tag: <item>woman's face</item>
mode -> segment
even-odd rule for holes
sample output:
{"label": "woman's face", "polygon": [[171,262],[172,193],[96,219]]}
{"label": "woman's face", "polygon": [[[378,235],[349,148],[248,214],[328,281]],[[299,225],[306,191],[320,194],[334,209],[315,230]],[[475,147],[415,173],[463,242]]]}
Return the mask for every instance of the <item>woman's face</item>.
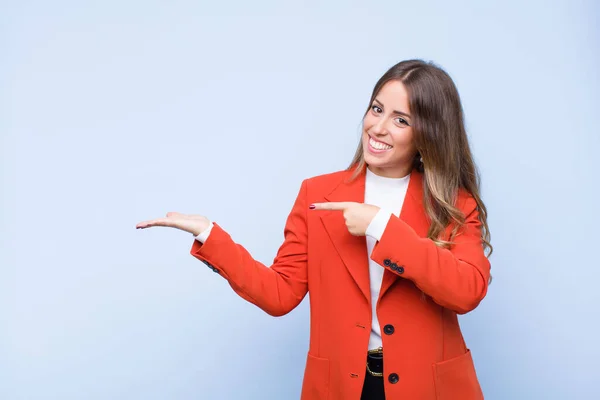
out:
{"label": "woman's face", "polygon": [[370,170],[377,175],[393,178],[404,177],[410,173],[416,152],[413,137],[412,119],[410,115],[408,94],[401,81],[389,81],[384,85],[376,96],[369,111],[363,119],[363,131],[362,140],[364,159]]}

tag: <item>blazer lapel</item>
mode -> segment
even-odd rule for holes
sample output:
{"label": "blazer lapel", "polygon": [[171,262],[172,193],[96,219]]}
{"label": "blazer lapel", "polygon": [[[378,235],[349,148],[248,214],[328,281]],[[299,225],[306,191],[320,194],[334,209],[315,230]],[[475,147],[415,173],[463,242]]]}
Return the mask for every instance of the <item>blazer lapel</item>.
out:
{"label": "blazer lapel", "polygon": [[[368,257],[365,237],[351,235],[348,231],[341,211],[325,211],[321,216],[322,221],[329,236],[335,248],[350,274],[370,305],[371,301],[369,282],[369,274]],[[332,202],[355,202],[364,203],[365,181],[366,174],[364,170],[353,182],[348,182],[351,172],[349,171],[343,182],[338,185],[331,193],[325,196],[326,200]]]}
{"label": "blazer lapel", "polygon": [[[371,303],[369,269],[369,257],[367,251],[365,236],[352,236],[348,231],[342,213],[338,211],[326,211],[320,216],[325,228],[335,248],[346,267],[369,304]],[[429,224],[423,204],[422,174],[413,169],[399,218],[413,228],[419,237],[426,237]],[[331,193],[325,196],[326,200],[332,202],[355,202],[364,203],[365,182],[366,174],[364,169],[361,174],[352,182],[348,182],[351,172],[348,173],[343,182],[338,185]],[[386,269],[384,273],[379,299],[381,299],[387,290],[399,279],[398,275]]]}
{"label": "blazer lapel", "polygon": [[[429,226],[428,218],[427,218],[423,202],[423,189],[422,174],[414,169],[411,174],[407,191],[400,214],[400,219],[412,227],[419,237],[426,237]],[[396,281],[400,276],[386,269],[384,275],[380,292],[379,299],[381,299],[385,293]]]}

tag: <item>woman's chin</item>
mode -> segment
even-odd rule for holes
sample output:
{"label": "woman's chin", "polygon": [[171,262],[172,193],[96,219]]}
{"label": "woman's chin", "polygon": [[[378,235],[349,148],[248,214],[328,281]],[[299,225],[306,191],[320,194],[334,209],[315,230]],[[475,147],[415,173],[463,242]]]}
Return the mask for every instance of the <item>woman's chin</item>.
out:
{"label": "woman's chin", "polygon": [[366,164],[373,167],[379,167],[384,165],[385,164],[384,160],[380,157],[375,156],[371,154],[367,151],[366,150],[363,154],[364,159]]}

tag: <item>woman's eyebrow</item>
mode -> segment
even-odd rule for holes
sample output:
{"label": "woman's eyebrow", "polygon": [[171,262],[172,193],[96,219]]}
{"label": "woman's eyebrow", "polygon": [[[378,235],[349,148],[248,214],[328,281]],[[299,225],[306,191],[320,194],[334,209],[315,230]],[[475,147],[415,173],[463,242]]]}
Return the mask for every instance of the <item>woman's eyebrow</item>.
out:
{"label": "woman's eyebrow", "polygon": [[[410,119],[411,118],[409,114],[401,111],[394,110],[393,113],[394,114],[400,115],[406,117]],[[378,100],[376,99],[373,101],[376,103],[383,108],[384,108],[383,104]]]}

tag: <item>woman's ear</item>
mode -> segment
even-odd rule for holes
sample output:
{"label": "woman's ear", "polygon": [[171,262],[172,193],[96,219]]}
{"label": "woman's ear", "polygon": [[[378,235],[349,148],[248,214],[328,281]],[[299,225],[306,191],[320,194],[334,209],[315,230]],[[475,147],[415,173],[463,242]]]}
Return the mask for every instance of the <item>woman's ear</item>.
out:
{"label": "woman's ear", "polygon": [[419,152],[417,150],[417,154],[416,152],[413,163],[414,167],[420,172],[424,172],[424,166],[423,159]]}

